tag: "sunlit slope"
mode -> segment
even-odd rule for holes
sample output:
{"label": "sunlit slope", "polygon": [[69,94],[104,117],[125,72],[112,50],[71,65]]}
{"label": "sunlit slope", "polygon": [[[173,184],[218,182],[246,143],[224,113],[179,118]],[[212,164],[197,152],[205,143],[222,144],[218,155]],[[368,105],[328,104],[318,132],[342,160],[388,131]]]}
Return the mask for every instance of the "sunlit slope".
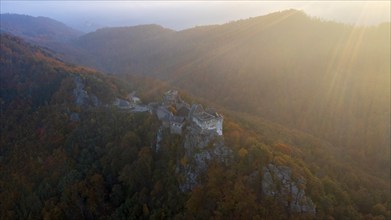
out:
{"label": "sunlit slope", "polygon": [[[363,158],[378,156],[388,161],[390,138],[390,47],[389,24],[368,28],[356,28],[312,20],[300,14],[289,15],[280,22],[263,24],[263,17],[252,20],[239,22],[221,28],[215,33],[226,33],[213,43],[214,47],[186,64],[173,71],[177,74],[169,79],[197,95],[210,98],[234,110],[255,114],[292,127],[301,129],[331,141],[342,147],[348,147]],[[240,31],[228,31],[235,25]],[[242,36],[233,39],[232,35]]]}
{"label": "sunlit slope", "polygon": [[[232,151],[232,159],[227,163],[220,163],[216,160],[210,161],[197,186],[189,192],[181,192],[179,182],[187,176],[178,172],[178,165],[189,164],[195,166],[190,159],[210,150],[211,145],[203,149],[196,148],[195,154],[185,154],[185,135],[170,135],[168,130],[164,130],[160,151],[155,149],[160,123],[154,114],[144,113],[135,113],[113,106],[115,98],[124,98],[132,91],[136,91],[143,102],[160,101],[163,93],[173,87],[154,79],[130,75],[126,76],[127,83],[115,77],[105,75],[77,66],[68,65],[55,58],[48,51],[30,45],[18,38],[1,34],[0,53],[0,117],[1,121],[0,128],[0,189],[0,219],[60,219],[94,219],[101,218],[120,219],[135,218],[204,219],[225,218],[250,219],[256,215],[261,219],[363,219],[389,219],[389,179],[378,175],[377,170],[366,171],[372,165],[364,162],[366,170],[359,166],[360,161],[346,154],[346,150],[314,136],[272,122],[255,114],[229,110],[214,102],[181,93],[181,97],[191,103],[200,103],[214,107],[224,115],[224,142]],[[296,181],[316,206],[315,212],[292,212],[289,204],[294,194],[268,194],[263,186],[269,182],[265,168],[275,166],[288,171],[293,176],[281,180],[289,183],[290,188],[280,188],[281,171],[275,175],[277,192],[291,191]]]}
{"label": "sunlit slope", "polygon": [[300,11],[290,10],[222,25],[199,27],[178,32],[174,32],[153,26],[146,26],[142,28],[126,28],[131,34],[124,35],[117,29],[109,29],[84,36],[75,44],[80,48],[84,48],[99,65],[94,65],[107,72],[144,74],[160,78],[187,91],[196,96],[203,97],[236,111],[250,113],[291,127],[300,129],[325,139],[345,149],[349,154],[373,165],[375,160],[379,167],[387,168],[390,142],[390,23],[372,27],[356,27],[310,18]]}

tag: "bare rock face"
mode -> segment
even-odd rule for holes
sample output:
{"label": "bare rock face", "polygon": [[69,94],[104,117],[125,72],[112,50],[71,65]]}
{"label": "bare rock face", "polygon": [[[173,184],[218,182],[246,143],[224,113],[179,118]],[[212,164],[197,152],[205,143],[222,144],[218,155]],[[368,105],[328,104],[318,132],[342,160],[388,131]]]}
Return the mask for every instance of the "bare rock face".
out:
{"label": "bare rock face", "polygon": [[84,85],[82,79],[79,77],[75,77],[74,81],[75,83],[75,88],[73,91],[74,96],[75,100],[76,101],[74,101],[77,106],[81,106],[86,105],[89,101],[89,96],[86,90],[84,90]]}
{"label": "bare rock face", "polygon": [[262,188],[263,194],[274,197],[281,202],[286,206],[293,212],[302,213],[311,213],[315,214],[315,206],[311,199],[305,195],[305,183],[304,179],[299,179],[295,181],[292,177],[292,173],[290,168],[285,166],[277,166],[270,164],[263,168]]}
{"label": "bare rock face", "polygon": [[[97,107],[101,106],[101,102],[97,96],[93,94],[88,94],[90,93],[85,90],[85,85],[82,78],[79,76],[75,76],[74,79],[75,87],[73,90],[73,95],[74,99],[73,104],[80,107]],[[80,121],[80,117],[78,113],[74,112],[70,112],[69,117],[70,117],[70,121],[75,122],[76,122]]]}
{"label": "bare rock face", "polygon": [[[229,148],[225,146],[222,128],[223,128],[223,116],[211,109],[206,110],[199,104],[194,104],[191,106],[180,98],[178,91],[172,90],[168,90],[164,95],[161,105],[150,104],[149,107],[156,106],[154,108],[158,119],[161,121],[162,125],[157,133],[156,140],[155,151],[158,152],[160,148],[160,143],[162,139],[162,130],[170,128],[170,135],[181,135],[183,141],[182,145],[184,153],[178,156],[177,161],[176,171],[179,176],[179,186],[182,191],[190,191],[200,180],[200,176],[207,171],[209,165],[212,161],[222,163],[228,163],[232,157],[232,152]],[[169,110],[174,108],[174,111]]]}
{"label": "bare rock face", "polygon": [[72,122],[76,122],[80,121],[80,117],[78,113],[73,112],[73,113],[70,114],[70,119]]}
{"label": "bare rock face", "polygon": [[74,78],[75,87],[73,91],[74,99],[74,104],[78,106],[88,106],[99,107],[101,104],[101,102],[97,96],[93,94],[88,94],[90,93],[85,90],[85,85],[81,77],[77,76]]}
{"label": "bare rock face", "polygon": [[184,157],[186,162],[178,164],[177,170],[184,178],[180,183],[180,189],[183,191],[188,191],[192,189],[198,182],[198,177],[207,170],[209,162],[213,160],[224,163],[228,163],[232,157],[232,151],[228,147],[224,145],[224,141],[222,136],[218,136],[215,132],[206,133],[202,133],[196,128],[190,126],[185,130],[184,145],[185,154]]}

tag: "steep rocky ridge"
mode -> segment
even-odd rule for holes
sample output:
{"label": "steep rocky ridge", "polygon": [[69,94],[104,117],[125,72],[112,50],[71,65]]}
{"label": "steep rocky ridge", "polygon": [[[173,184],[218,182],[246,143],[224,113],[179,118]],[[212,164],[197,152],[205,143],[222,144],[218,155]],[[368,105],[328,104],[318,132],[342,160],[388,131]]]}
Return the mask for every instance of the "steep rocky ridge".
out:
{"label": "steep rocky ridge", "polygon": [[218,136],[213,133],[209,133],[203,134],[196,128],[192,127],[188,127],[185,131],[184,136],[183,149],[184,147],[184,154],[182,158],[178,158],[179,163],[177,165],[177,170],[179,174],[183,175],[184,179],[179,181],[181,191],[191,191],[196,184],[202,184],[199,179],[200,176],[206,172],[208,168],[208,164],[212,161],[216,161],[224,164],[228,164],[233,159],[232,150],[224,144],[224,140],[223,136]]}
{"label": "steep rocky ridge", "polygon": [[[201,97],[234,111],[248,113],[296,129],[309,133],[346,150],[353,157],[359,157],[362,163],[370,163],[385,176],[384,164],[389,164],[389,158],[383,155],[389,155],[390,136],[389,113],[390,63],[390,23],[369,27],[357,27],[311,18],[300,11],[290,10],[221,25],[194,28],[177,32],[154,25],[102,29],[79,38],[71,46],[78,49],[79,54],[64,53],[66,57],[80,64],[93,66],[105,72],[146,75],[162,79],[196,97]],[[371,119],[364,120],[365,116]]]}
{"label": "steep rocky ridge", "polygon": [[293,212],[297,212],[302,213],[307,212],[315,214],[315,206],[313,202],[305,194],[305,179],[300,178],[295,181],[292,176],[292,172],[289,167],[281,166],[276,166],[272,164],[269,164],[263,168],[262,186],[262,190],[265,195],[271,196],[276,198],[284,204],[289,209]]}
{"label": "steep rocky ridge", "polygon": [[[388,196],[389,183],[355,166],[343,150],[338,151],[316,138],[279,126],[272,127],[272,123],[256,123],[257,116],[242,120],[238,115],[236,123],[219,107],[224,117],[224,145],[222,139],[185,130],[183,135],[173,134],[168,129],[163,133],[159,149],[155,152],[153,148],[160,125],[155,115],[148,113],[133,113],[126,103],[130,101],[129,94],[138,86],[131,89],[124,81],[83,68],[63,63],[45,51],[27,44],[17,38],[1,35],[0,77],[1,133],[0,164],[2,168],[0,179],[0,218],[9,219],[47,218],[52,219],[96,219],[101,217],[116,219],[136,218],[223,219],[250,219],[254,217],[262,219],[314,218],[357,219],[386,219],[391,216],[386,207],[391,203]],[[158,83],[142,85],[145,90],[155,92],[162,88]],[[196,169],[181,172],[181,167],[191,162]],[[192,183],[189,187],[194,186],[191,191],[181,191],[181,183]],[[315,215],[309,201],[317,205]],[[228,148],[234,158],[225,157]],[[97,97],[99,105],[94,106],[93,96]],[[135,86],[147,81],[132,81]],[[194,174],[199,175],[193,185]],[[292,204],[292,197],[299,202]]]}

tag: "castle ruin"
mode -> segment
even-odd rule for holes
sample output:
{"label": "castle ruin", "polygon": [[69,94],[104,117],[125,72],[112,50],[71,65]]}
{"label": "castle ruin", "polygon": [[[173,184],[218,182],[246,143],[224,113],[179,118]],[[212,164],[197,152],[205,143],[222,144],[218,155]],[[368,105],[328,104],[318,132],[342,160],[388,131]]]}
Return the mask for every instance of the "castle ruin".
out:
{"label": "castle ruin", "polygon": [[201,133],[215,133],[220,136],[223,135],[223,116],[211,109],[205,109],[199,104],[194,104],[191,106],[180,98],[178,91],[174,90],[170,90],[165,93],[163,98],[162,105],[158,106],[156,110],[156,113],[159,119],[162,123],[164,127],[170,128],[170,132],[173,134],[182,134],[182,131],[186,123],[193,128],[199,129]]}

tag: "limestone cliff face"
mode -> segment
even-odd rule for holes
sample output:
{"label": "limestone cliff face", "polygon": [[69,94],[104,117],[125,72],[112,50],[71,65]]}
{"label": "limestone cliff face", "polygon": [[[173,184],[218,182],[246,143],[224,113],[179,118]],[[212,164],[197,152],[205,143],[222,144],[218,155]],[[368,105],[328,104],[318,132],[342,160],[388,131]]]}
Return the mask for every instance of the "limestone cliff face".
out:
{"label": "limestone cliff face", "polygon": [[[189,104],[183,101],[179,96],[178,92],[174,90],[169,90],[164,95],[162,103],[154,108],[151,112],[155,112],[157,117],[161,122],[161,126],[158,131],[156,137],[156,144],[153,146],[156,153],[162,148],[161,143],[164,138],[162,134],[164,129],[170,129],[170,135],[181,135],[181,147],[180,151],[177,155],[176,173],[178,174],[179,186],[183,192],[191,190],[196,184],[200,182],[200,176],[207,171],[209,164],[213,161],[221,163],[227,163],[232,157],[232,151],[225,146],[223,134],[222,130],[223,126],[223,117],[212,109],[204,110],[201,104],[193,104],[191,108]],[[175,114],[168,109],[175,108]]]}
{"label": "limestone cliff face", "polygon": [[98,107],[101,103],[97,96],[93,94],[87,94],[89,93],[85,90],[85,86],[81,77],[78,76],[74,78],[75,87],[73,91],[74,99],[74,104],[78,106],[86,106],[90,105],[96,107]]}
{"label": "limestone cliff face", "polygon": [[[81,77],[77,76],[74,77],[75,88],[73,89],[74,105],[81,107],[93,106],[96,107],[100,106],[101,104],[100,100],[93,94],[88,94],[88,93],[85,89],[85,85]],[[81,120],[80,119],[79,113],[73,112],[69,112],[69,115],[70,121],[76,122]]]}
{"label": "limestone cliff face", "polygon": [[227,163],[231,160],[232,156],[232,151],[228,147],[224,145],[224,141],[223,136],[218,136],[215,132],[205,133],[200,132],[197,128],[189,126],[185,131],[184,136],[184,141],[183,145],[184,149],[184,156],[180,160],[177,166],[177,172],[184,178],[180,180],[180,189],[183,191],[188,191],[192,189],[198,182],[198,177],[207,170],[209,163],[213,160],[223,163]]}
{"label": "limestone cliff face", "polygon": [[295,181],[292,176],[292,172],[290,168],[285,166],[277,166],[270,164],[263,168],[262,189],[263,193],[269,196],[273,196],[274,197],[281,202],[286,206],[293,212],[300,212],[315,213],[315,206],[311,199],[305,195],[304,189],[306,184],[304,179],[299,179]]}
{"label": "limestone cliff face", "polygon": [[74,91],[73,89],[74,99],[75,105],[81,106],[86,104],[87,103],[89,99],[89,95],[88,95],[87,91],[84,90],[84,85],[82,80],[80,77],[76,77],[74,78],[75,86]]}

